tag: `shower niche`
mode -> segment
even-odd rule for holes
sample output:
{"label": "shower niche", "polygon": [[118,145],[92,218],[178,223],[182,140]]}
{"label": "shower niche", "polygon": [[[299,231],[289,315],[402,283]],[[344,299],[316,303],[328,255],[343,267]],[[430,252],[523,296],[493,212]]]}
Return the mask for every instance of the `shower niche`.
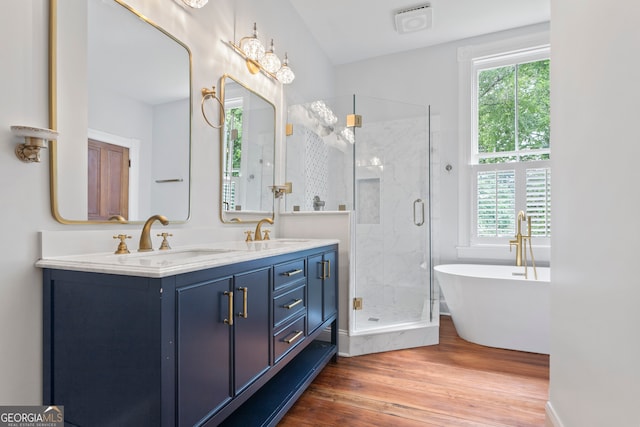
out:
{"label": "shower niche", "polygon": [[[348,326],[350,348],[348,352],[353,355],[437,343],[438,313],[437,297],[432,284],[430,143],[430,107],[361,96],[348,96],[289,106],[288,120],[293,126],[293,133],[286,138],[286,180],[293,183],[293,193],[287,194],[284,203],[284,212],[348,211],[351,216],[349,266],[349,307]],[[362,116],[361,125],[353,128],[347,125],[349,115]],[[322,220],[319,216],[313,223],[320,225]]]}

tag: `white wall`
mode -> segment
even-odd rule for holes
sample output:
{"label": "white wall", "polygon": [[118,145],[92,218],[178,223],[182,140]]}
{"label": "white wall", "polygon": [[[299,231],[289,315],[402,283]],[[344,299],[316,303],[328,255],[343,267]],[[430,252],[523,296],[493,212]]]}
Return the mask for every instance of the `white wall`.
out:
{"label": "white wall", "polygon": [[640,342],[638,328],[640,324],[640,279],[638,273],[638,236],[637,214],[640,210],[640,191],[636,188],[640,178],[640,141],[636,124],[640,115],[640,91],[638,49],[640,41],[640,3],[616,0],[604,3],[591,0],[553,0],[551,9],[552,23],[551,39],[552,53],[551,79],[552,95],[552,147],[554,230],[552,238],[552,318],[550,414],[556,426],[577,427],[636,427],[640,425]]}
{"label": "white wall", "polygon": [[[38,230],[74,230],[81,234],[83,230],[105,230],[105,226],[65,225],[56,223],[50,213],[49,202],[48,153],[44,153],[40,164],[21,163],[12,152],[18,140],[10,132],[9,126],[19,124],[48,128],[48,24],[48,0],[5,0],[0,3],[0,61],[2,65],[0,84],[0,171],[0,221],[4,245],[0,245],[0,269],[2,276],[0,283],[0,404],[39,404],[41,400],[42,350],[41,271],[33,266],[39,255]],[[208,127],[200,115],[200,88],[219,84],[218,79],[227,72],[248,84],[275,104],[282,114],[282,93],[279,86],[268,79],[249,75],[243,62],[221,40],[235,40],[249,33],[253,22],[257,21],[263,37],[274,37],[281,52],[288,51],[292,68],[296,71],[297,79],[285,89],[287,97],[309,99],[332,96],[333,74],[331,66],[286,0],[214,0],[201,10],[184,8],[181,1],[132,0],[128,3],[188,45],[193,55],[192,208],[190,221],[171,230],[177,238],[182,228],[187,236],[202,228],[213,228],[212,235],[222,238],[242,238],[245,227],[223,226],[218,221],[219,197],[219,132]],[[108,227],[102,250],[112,250],[114,242],[110,237],[117,227]],[[137,235],[140,226],[118,226],[117,231]],[[277,139],[281,141],[284,127],[281,115],[277,122]]]}

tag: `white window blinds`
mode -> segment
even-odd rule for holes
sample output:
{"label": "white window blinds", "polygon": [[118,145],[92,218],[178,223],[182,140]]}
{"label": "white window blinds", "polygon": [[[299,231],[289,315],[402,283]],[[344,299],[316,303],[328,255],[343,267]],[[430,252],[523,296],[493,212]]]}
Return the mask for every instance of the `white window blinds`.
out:
{"label": "white window blinds", "polygon": [[[516,217],[518,210],[523,209],[527,215],[532,217],[532,236],[550,237],[551,221],[551,175],[549,167],[526,168],[524,163],[514,163],[509,165],[512,169],[496,170],[476,170],[476,209],[477,213],[476,236],[480,238],[514,236],[516,232]],[[489,165],[475,166],[480,169]]]}

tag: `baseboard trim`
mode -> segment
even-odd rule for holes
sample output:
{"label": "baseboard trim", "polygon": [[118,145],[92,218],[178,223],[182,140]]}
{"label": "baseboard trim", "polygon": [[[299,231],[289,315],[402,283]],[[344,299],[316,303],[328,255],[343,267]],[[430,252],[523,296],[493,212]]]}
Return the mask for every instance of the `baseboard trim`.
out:
{"label": "baseboard trim", "polygon": [[[343,349],[349,349],[349,338],[348,331],[340,329],[338,329],[338,355],[344,357],[350,357],[349,353]],[[324,341],[331,342],[331,329],[328,327],[321,332],[318,336],[318,340]]]}
{"label": "baseboard trim", "polygon": [[545,427],[564,427],[564,425],[561,421],[554,409],[550,401],[547,401],[545,408]]}

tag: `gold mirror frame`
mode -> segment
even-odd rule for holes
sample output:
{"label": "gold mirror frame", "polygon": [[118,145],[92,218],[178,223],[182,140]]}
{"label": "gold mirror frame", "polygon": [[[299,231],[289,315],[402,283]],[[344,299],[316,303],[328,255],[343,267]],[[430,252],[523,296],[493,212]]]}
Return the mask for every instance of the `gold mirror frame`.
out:
{"label": "gold mirror frame", "polygon": [[[49,102],[49,127],[53,130],[57,130],[58,117],[57,112],[58,95],[57,90],[57,50],[58,30],[57,25],[58,21],[57,10],[59,0],[49,0]],[[108,220],[82,220],[64,218],[60,213],[58,203],[58,152],[57,147],[58,141],[49,141],[50,204],[51,213],[55,220],[63,224],[142,224],[147,219],[125,220],[120,219]],[[187,45],[134,9],[120,0],[112,0],[135,15],[140,20],[150,25],[173,40],[185,49],[188,55],[189,67],[189,144],[188,153],[189,161],[188,172],[189,184],[187,198],[187,215],[186,219],[174,220],[170,219],[172,224],[180,224],[185,223],[190,219],[191,211],[191,150],[193,105],[193,77],[192,54]]]}
{"label": "gold mirror frame", "polygon": [[[276,109],[275,105],[264,97],[236,78],[228,74],[224,74],[220,79],[220,99],[225,108],[223,124],[220,129],[220,217],[221,223],[232,224],[239,224],[256,223],[265,217],[275,219],[275,199],[272,194],[271,188],[273,187],[275,179],[275,153],[276,137],[275,133],[276,127]],[[271,173],[271,182],[267,185],[261,185],[262,191],[260,197],[269,197],[271,201],[271,211],[245,211],[225,210],[225,194],[224,190],[225,176],[225,153],[227,124],[226,103],[226,79],[232,80],[237,85],[266,103],[273,108],[273,139],[272,143],[273,153],[271,160],[271,166],[273,169]],[[262,194],[267,191],[269,193]]]}

